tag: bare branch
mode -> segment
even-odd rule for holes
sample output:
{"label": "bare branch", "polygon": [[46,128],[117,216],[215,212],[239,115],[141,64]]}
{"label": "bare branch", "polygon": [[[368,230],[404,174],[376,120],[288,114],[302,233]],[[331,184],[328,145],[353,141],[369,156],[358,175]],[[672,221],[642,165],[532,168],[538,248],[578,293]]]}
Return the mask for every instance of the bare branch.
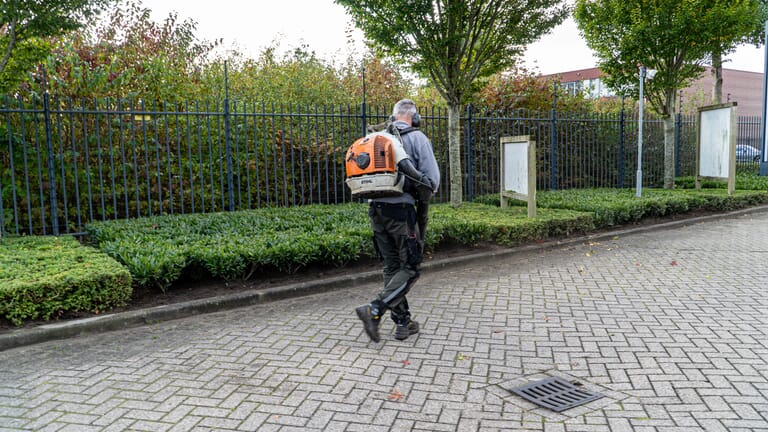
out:
{"label": "bare branch", "polygon": [[0,60],[0,74],[2,74],[9,61],[14,47],[16,43],[16,33],[17,19],[14,17],[8,25],[7,29],[8,39],[8,43],[4,54],[2,60]]}

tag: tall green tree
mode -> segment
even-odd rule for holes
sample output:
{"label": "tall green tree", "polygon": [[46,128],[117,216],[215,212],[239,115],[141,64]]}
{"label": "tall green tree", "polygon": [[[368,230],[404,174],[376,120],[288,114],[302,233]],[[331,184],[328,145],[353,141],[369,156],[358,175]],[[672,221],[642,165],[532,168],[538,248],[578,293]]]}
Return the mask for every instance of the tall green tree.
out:
{"label": "tall green tree", "polygon": [[338,4],[344,6],[356,24],[373,43],[380,53],[410,67],[421,76],[429,78],[448,105],[450,202],[455,208],[462,204],[462,178],[460,148],[460,114],[463,105],[476,89],[476,80],[493,74],[513,65],[526,46],[563,21],[569,11],[562,0],[334,0]]}
{"label": "tall green tree", "polygon": [[639,64],[658,71],[654,79],[646,82],[646,95],[651,106],[664,120],[664,188],[674,188],[674,116],[676,112],[678,90],[685,87],[703,72],[702,63],[709,58],[712,41],[729,33],[725,27],[731,24],[726,15],[729,4],[744,4],[747,0],[577,0],[574,17],[580,30],[588,45],[596,54],[599,66],[606,75],[606,83],[614,89],[629,89],[630,93],[637,96],[639,92]]}
{"label": "tall green tree", "polygon": [[82,28],[83,24],[109,4],[113,0],[3,0],[0,4],[0,91],[6,91],[24,79],[23,74],[29,71],[48,54],[50,47],[43,39],[60,35]]}
{"label": "tall green tree", "polygon": [[761,44],[764,37],[764,24],[768,16],[768,2],[764,0],[750,0],[746,1],[726,1],[716,2],[717,13],[723,20],[727,21],[726,25],[721,27],[727,34],[715,35],[711,40],[711,72],[713,77],[712,104],[718,104],[722,102],[722,92],[723,80],[722,69],[725,56],[733,52],[738,45],[748,43]]}

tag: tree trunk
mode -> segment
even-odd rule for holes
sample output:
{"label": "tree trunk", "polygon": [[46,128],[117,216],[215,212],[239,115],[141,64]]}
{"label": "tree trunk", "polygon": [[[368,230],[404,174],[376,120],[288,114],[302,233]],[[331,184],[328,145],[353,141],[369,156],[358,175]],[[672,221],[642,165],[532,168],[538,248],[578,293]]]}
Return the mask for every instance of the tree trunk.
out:
{"label": "tree trunk", "polygon": [[664,131],[664,189],[670,189],[674,188],[675,160],[675,114],[673,110],[670,115],[664,117],[663,121]]}
{"label": "tree trunk", "polygon": [[461,159],[460,154],[461,143],[460,136],[460,120],[461,104],[457,104],[449,103],[448,112],[448,128],[450,184],[450,204],[453,208],[461,206],[463,200]]}
{"label": "tree trunk", "polygon": [[723,82],[722,69],[722,52],[717,50],[712,52],[712,68],[711,72],[713,77],[712,100],[712,104],[714,105],[722,103],[722,86]]}

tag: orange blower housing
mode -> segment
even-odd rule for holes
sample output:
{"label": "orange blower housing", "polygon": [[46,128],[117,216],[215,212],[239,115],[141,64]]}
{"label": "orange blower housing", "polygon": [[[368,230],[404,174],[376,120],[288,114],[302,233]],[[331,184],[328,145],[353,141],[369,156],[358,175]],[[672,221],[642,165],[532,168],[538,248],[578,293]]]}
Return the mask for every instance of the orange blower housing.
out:
{"label": "orange blower housing", "polygon": [[350,188],[353,197],[364,199],[402,195],[405,178],[397,169],[397,163],[407,157],[402,145],[398,138],[385,132],[376,132],[367,135],[354,142],[348,150],[345,159],[346,183]]}

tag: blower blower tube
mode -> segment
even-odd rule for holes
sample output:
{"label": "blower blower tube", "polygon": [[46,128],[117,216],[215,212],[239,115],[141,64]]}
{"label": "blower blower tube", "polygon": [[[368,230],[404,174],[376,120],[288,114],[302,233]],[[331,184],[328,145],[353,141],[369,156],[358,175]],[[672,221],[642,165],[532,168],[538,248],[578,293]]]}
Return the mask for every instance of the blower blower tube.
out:
{"label": "blower blower tube", "polygon": [[415,167],[409,158],[405,158],[398,162],[398,169],[415,184],[416,194],[415,198],[419,201],[425,202],[429,200],[434,192],[434,186],[427,176],[415,168]]}

